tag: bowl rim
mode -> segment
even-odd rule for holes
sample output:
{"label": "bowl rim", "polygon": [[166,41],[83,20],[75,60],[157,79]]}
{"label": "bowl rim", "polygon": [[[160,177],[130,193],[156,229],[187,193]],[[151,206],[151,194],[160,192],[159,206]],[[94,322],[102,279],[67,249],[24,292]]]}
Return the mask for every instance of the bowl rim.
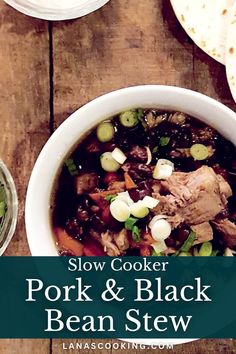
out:
{"label": "bowl rim", "polygon": [[[32,255],[35,256],[59,256],[56,250],[54,254],[49,253],[45,254],[40,254],[40,248],[35,239],[34,233],[36,228],[38,236],[40,236],[39,228],[44,222],[49,223],[49,214],[42,209],[43,214],[34,226],[35,216],[40,208],[40,204],[35,196],[35,192],[38,188],[38,182],[42,176],[42,170],[46,167],[48,158],[52,153],[58,143],[62,144],[61,139],[65,138],[63,133],[67,131],[71,132],[79,116],[83,116],[88,112],[94,111],[100,117],[85,123],[87,131],[92,127],[88,125],[93,121],[93,126],[107,117],[103,116],[98,109],[105,110],[106,104],[115,102],[116,108],[108,114],[111,116],[120,112],[125,109],[138,107],[138,98],[136,104],[131,107],[122,108],[118,109],[118,107],[124,105],[123,100],[133,97],[138,97],[143,94],[155,95],[155,102],[152,107],[161,107],[164,105],[158,103],[158,95],[172,95],[172,97],[179,95],[179,106],[185,99],[185,104],[189,106],[188,98],[194,100],[197,104],[201,103],[203,106],[202,111],[207,105],[209,110],[212,110],[228,117],[229,127],[227,125],[220,123],[220,127],[229,138],[232,139],[232,126],[236,127],[236,113],[225,105],[209,97],[198,92],[176,86],[156,85],[142,85],[128,87],[113,91],[98,97],[84,105],[69,116],[55,131],[44,146],[37,159],[31,175],[27,191],[25,206],[25,221],[28,244]],[[197,338],[191,339],[169,339],[161,340],[157,338],[153,339],[126,339],[126,341],[147,345],[162,343],[179,344],[185,343],[197,340]],[[47,179],[43,189],[44,198],[50,198],[52,191],[52,187],[54,182],[50,184]],[[75,144],[71,142],[69,148],[65,151],[63,156],[61,155],[54,157],[58,166]],[[47,234],[47,246],[52,247],[55,251],[56,247],[51,230],[50,240]],[[53,175],[55,180],[58,171],[55,171]],[[234,142],[236,145],[236,134],[234,134]],[[173,109],[173,104],[171,108],[169,103],[169,109]],[[188,112],[184,108],[181,110]],[[81,136],[84,132],[80,131]],[[145,106],[143,103],[140,107]],[[80,138],[77,135],[77,140]],[[147,104],[146,107],[151,106]]]}
{"label": "bowl rim", "polygon": [[1,241],[0,252],[0,256],[4,253],[14,235],[17,223],[18,213],[18,198],[15,183],[11,174],[9,170],[3,161],[0,158],[0,169],[4,180],[2,182],[7,190],[7,209],[6,214],[7,218],[3,221],[3,231],[1,228],[0,232],[1,234],[2,230],[5,235],[3,235],[3,239]]}
{"label": "bowl rim", "polygon": [[[42,255],[39,250],[35,245],[33,234],[35,229],[32,225],[32,219],[34,219],[34,208],[37,203],[37,209],[39,206],[38,200],[35,200],[34,196],[38,186],[38,182],[43,175],[41,171],[44,170],[48,159],[59,143],[61,144],[62,139],[65,139],[64,132],[73,130],[70,128],[77,123],[78,116],[86,115],[86,112],[96,111],[97,107],[106,109],[106,105],[110,102],[116,103],[116,107],[121,106],[120,101],[127,97],[139,96],[139,95],[144,93],[157,95],[157,102],[159,93],[173,96],[179,94],[181,99],[184,97],[186,101],[190,97],[197,102],[201,101],[203,105],[207,104],[209,108],[210,106],[231,118],[231,122],[235,127],[236,123],[236,113],[226,106],[219,102],[203,94],[187,89],[174,86],[156,85],[141,85],[139,86],[133,86],[117,90],[107,93],[92,100],[74,112],[58,127],[45,144],[38,157],[35,164],[30,178],[26,195],[25,208],[25,221],[28,244],[32,255]],[[67,141],[67,149],[62,146],[60,148],[63,153],[56,156],[53,161],[59,165],[76,143],[76,138],[73,143],[68,143],[69,138]],[[52,190],[58,170],[53,173],[54,182],[51,182],[51,186],[45,185],[41,192],[45,195],[51,195]],[[90,119],[94,124],[85,123],[87,131],[96,125],[100,121],[107,118],[109,115],[103,116],[102,113],[100,119]],[[229,127],[227,132],[227,125],[221,123],[221,128],[227,133],[232,135],[232,129]],[[119,113],[123,108],[114,110],[109,116]],[[84,132],[80,131],[79,136],[76,132],[77,137],[77,141]],[[55,248],[55,243],[53,239],[53,243],[52,247]],[[54,251],[54,254],[45,254],[48,255],[57,255]],[[49,219],[49,214],[47,214],[47,219]],[[235,135],[235,144],[236,142],[236,133]],[[47,208],[51,208],[49,204]],[[68,144],[71,146],[68,149]],[[41,194],[39,197],[42,199]]]}

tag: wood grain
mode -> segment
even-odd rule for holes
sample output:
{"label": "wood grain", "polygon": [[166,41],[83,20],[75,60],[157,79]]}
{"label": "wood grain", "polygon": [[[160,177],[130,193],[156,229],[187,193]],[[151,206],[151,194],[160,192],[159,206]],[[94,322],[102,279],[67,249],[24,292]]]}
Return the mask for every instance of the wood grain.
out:
{"label": "wood grain", "polygon": [[0,340],[0,354],[33,354],[31,353],[38,354],[50,354],[50,340],[32,339],[34,340],[20,339],[8,339],[4,340]]}
{"label": "wood grain", "polygon": [[25,195],[29,177],[36,157],[49,136],[49,53],[47,23],[42,21],[32,19],[20,14],[8,6],[1,2],[0,7],[0,95],[1,113],[0,117],[1,127],[1,135],[0,156],[7,165],[11,171],[15,180],[19,199],[19,215],[17,231],[5,255],[28,255],[29,251],[26,239],[24,224],[24,207]]}
{"label": "wood grain", "polygon": [[194,46],[194,58],[193,56],[194,64],[193,76],[194,78],[194,86],[193,88],[197,91],[202,92],[211,97],[223,103],[235,111],[236,111],[236,105],[232,98],[228,84],[225,71],[225,66],[219,63],[213,61],[202,51],[196,46]]}
{"label": "wood grain", "polygon": [[[192,55],[193,47],[186,36],[183,37],[183,43],[179,42],[168,29],[169,24],[162,14],[163,10],[162,1],[150,0],[118,0],[110,2],[100,10],[76,21],[58,23],[53,26],[54,52],[54,86],[55,128],[72,112],[90,100],[104,93],[126,86],[145,84],[166,84],[192,87]],[[172,16],[171,20],[179,33],[185,34]]]}
{"label": "wood grain", "polygon": [[99,354],[138,354],[142,353],[149,354],[159,354],[157,353],[168,354],[172,353],[175,354],[217,354],[215,353],[224,354],[236,354],[236,342],[232,340],[212,339],[210,340],[203,340],[195,342],[187,343],[188,344],[174,346],[173,349],[157,349],[159,348],[151,349],[148,347],[142,347],[142,349],[128,349],[129,347],[118,349],[113,350],[107,349],[98,349],[94,350],[90,349],[84,349],[80,350],[68,349],[70,346],[76,348],[76,343],[86,345],[88,342],[90,346],[93,342],[97,345],[100,343],[104,345],[105,343],[112,344],[117,344],[121,342],[117,340],[77,340],[53,340],[52,353],[60,354],[63,353],[72,354],[77,353],[90,354],[94,353]]}
{"label": "wood grain", "polygon": [[[29,177],[36,157],[49,135],[49,55],[47,23],[42,21],[33,20],[16,12],[1,1],[0,6],[0,105],[1,109],[0,120],[1,141],[0,150],[0,156],[10,169],[15,180],[19,198],[19,219],[16,233],[5,255],[29,255],[29,251],[26,238],[24,223],[24,207],[25,195]],[[48,354],[50,350],[50,340],[19,340],[0,340],[0,354],[12,354],[16,353],[27,354]]]}
{"label": "wood grain", "polygon": [[[2,2],[0,4],[0,101],[1,107],[0,124],[2,135],[0,155],[10,168],[16,181],[20,204],[19,221],[16,233],[5,255],[29,255],[24,225],[24,201],[27,184],[32,167],[40,150],[50,133],[50,114],[54,113],[54,129],[67,118],[69,114],[90,100],[106,92],[127,86],[143,84],[164,84],[181,86],[197,90],[215,98],[235,109],[225,78],[224,67],[209,58],[193,44],[176,20],[168,0],[111,0],[106,6],[92,14],[77,20],[50,24],[51,48],[49,38],[48,23],[30,18],[16,12]],[[0,340],[0,354],[29,354],[94,353],[98,354],[121,353],[133,354],[145,352],[149,354],[158,353],[167,353],[167,350],[112,350],[108,349],[86,350],[63,350],[63,343],[67,346],[75,340],[54,340],[50,346],[50,340]],[[236,353],[236,341],[226,340],[203,340],[179,346],[176,346],[172,352],[177,353],[195,354],[222,353],[231,354]],[[53,59],[54,75],[49,78],[49,58]],[[54,97],[53,105],[50,106],[50,90]],[[101,342],[115,343],[116,339]],[[99,343],[99,340],[87,342]],[[85,344],[86,340],[80,341]]]}

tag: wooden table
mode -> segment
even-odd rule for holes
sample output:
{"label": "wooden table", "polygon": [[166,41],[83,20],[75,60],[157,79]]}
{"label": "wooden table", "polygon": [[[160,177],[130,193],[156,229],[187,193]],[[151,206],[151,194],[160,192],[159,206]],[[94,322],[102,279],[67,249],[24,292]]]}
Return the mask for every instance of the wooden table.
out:
{"label": "wooden table", "polygon": [[[29,255],[24,224],[24,200],[29,176],[37,156],[50,135],[72,112],[97,96],[122,87],[143,84],[164,84],[181,86],[202,92],[224,103],[236,111],[236,106],[231,97],[226,80],[224,67],[211,59],[193,44],[176,20],[168,0],[112,0],[100,10],[81,19],[66,22],[50,23],[25,16],[10,8],[1,1],[0,6],[0,120],[1,137],[0,156],[8,165],[16,182],[20,202],[18,227],[14,237],[6,252],[6,255]],[[74,353],[79,351],[63,350],[62,340],[0,340],[0,354],[47,354]],[[173,353],[228,353],[236,353],[236,341],[226,340],[203,340],[176,347]],[[170,350],[130,350],[122,351],[118,350],[114,353],[166,353]],[[104,349],[93,351],[97,354],[107,354],[113,351]],[[93,350],[84,350],[80,353],[91,353]]]}

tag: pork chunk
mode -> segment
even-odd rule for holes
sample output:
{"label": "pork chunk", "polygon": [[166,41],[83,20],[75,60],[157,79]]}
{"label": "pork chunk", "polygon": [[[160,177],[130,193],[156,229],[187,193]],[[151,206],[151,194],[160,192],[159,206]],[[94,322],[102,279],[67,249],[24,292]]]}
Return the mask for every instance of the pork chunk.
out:
{"label": "pork chunk", "polygon": [[88,193],[94,190],[98,185],[98,177],[96,173],[84,173],[86,174],[82,174],[76,177],[75,185],[76,187],[76,191],[78,195],[81,195],[85,193]]}
{"label": "pork chunk", "polygon": [[154,166],[148,165],[141,163],[130,162],[126,162],[123,166],[122,164],[122,168],[124,172],[128,172],[132,178],[133,178],[136,180],[140,180],[148,178],[152,178],[152,174],[154,169]]}
{"label": "pork chunk", "polygon": [[113,239],[112,235],[109,231],[105,233],[102,233],[101,236],[101,244],[103,245],[104,249],[108,256],[114,257],[122,255],[118,247],[113,243]]}
{"label": "pork chunk", "polygon": [[230,248],[236,248],[236,224],[232,222],[228,219],[221,219],[223,220],[218,220],[213,222],[213,224],[219,233],[223,240],[226,246]]}
{"label": "pork chunk", "polygon": [[126,229],[122,229],[120,232],[114,235],[114,240],[119,250],[123,252],[124,251],[126,251],[129,247],[129,242],[128,238],[127,231]]}
{"label": "pork chunk", "polygon": [[224,210],[227,204],[227,199],[232,195],[232,191],[228,183],[224,179],[224,178],[216,174],[213,169],[207,166],[203,166],[195,171],[190,173],[174,172],[168,180],[161,182],[163,187],[168,193],[164,196],[159,196],[154,193],[152,195],[161,201],[154,212],[159,213],[163,213],[169,216],[178,215],[178,220],[190,225],[197,225],[214,220],[216,216]]}
{"label": "pork chunk", "polygon": [[209,222],[205,222],[203,223],[198,225],[194,225],[191,227],[192,229],[196,234],[197,239],[194,243],[195,245],[198,244],[205,242],[210,241],[213,239],[213,230]]}
{"label": "pork chunk", "polygon": [[143,147],[141,147],[137,145],[136,145],[132,147],[129,153],[129,157],[133,160],[140,162],[146,162],[147,160],[147,149]]}

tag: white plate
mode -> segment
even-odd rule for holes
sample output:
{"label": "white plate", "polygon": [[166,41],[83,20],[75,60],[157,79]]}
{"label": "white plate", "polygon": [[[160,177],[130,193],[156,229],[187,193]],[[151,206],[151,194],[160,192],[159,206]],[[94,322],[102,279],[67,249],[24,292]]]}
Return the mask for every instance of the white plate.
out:
{"label": "white plate", "polygon": [[228,31],[227,41],[226,52],[226,69],[228,82],[234,99],[236,103],[236,1],[235,3],[229,20]]}
{"label": "white plate", "polygon": [[37,6],[29,1],[27,0],[4,0],[6,3],[20,12],[26,15],[46,20],[57,20],[55,21],[73,19],[81,17],[86,15],[100,8],[106,4],[109,0],[90,0],[85,1],[76,7],[70,8],[68,5],[68,9],[60,9],[46,8],[42,6]]}
{"label": "white plate", "polygon": [[230,13],[235,0],[171,0],[171,4],[178,19],[184,29],[194,42],[205,52],[220,63],[225,64],[226,43],[227,35],[227,29]]}

